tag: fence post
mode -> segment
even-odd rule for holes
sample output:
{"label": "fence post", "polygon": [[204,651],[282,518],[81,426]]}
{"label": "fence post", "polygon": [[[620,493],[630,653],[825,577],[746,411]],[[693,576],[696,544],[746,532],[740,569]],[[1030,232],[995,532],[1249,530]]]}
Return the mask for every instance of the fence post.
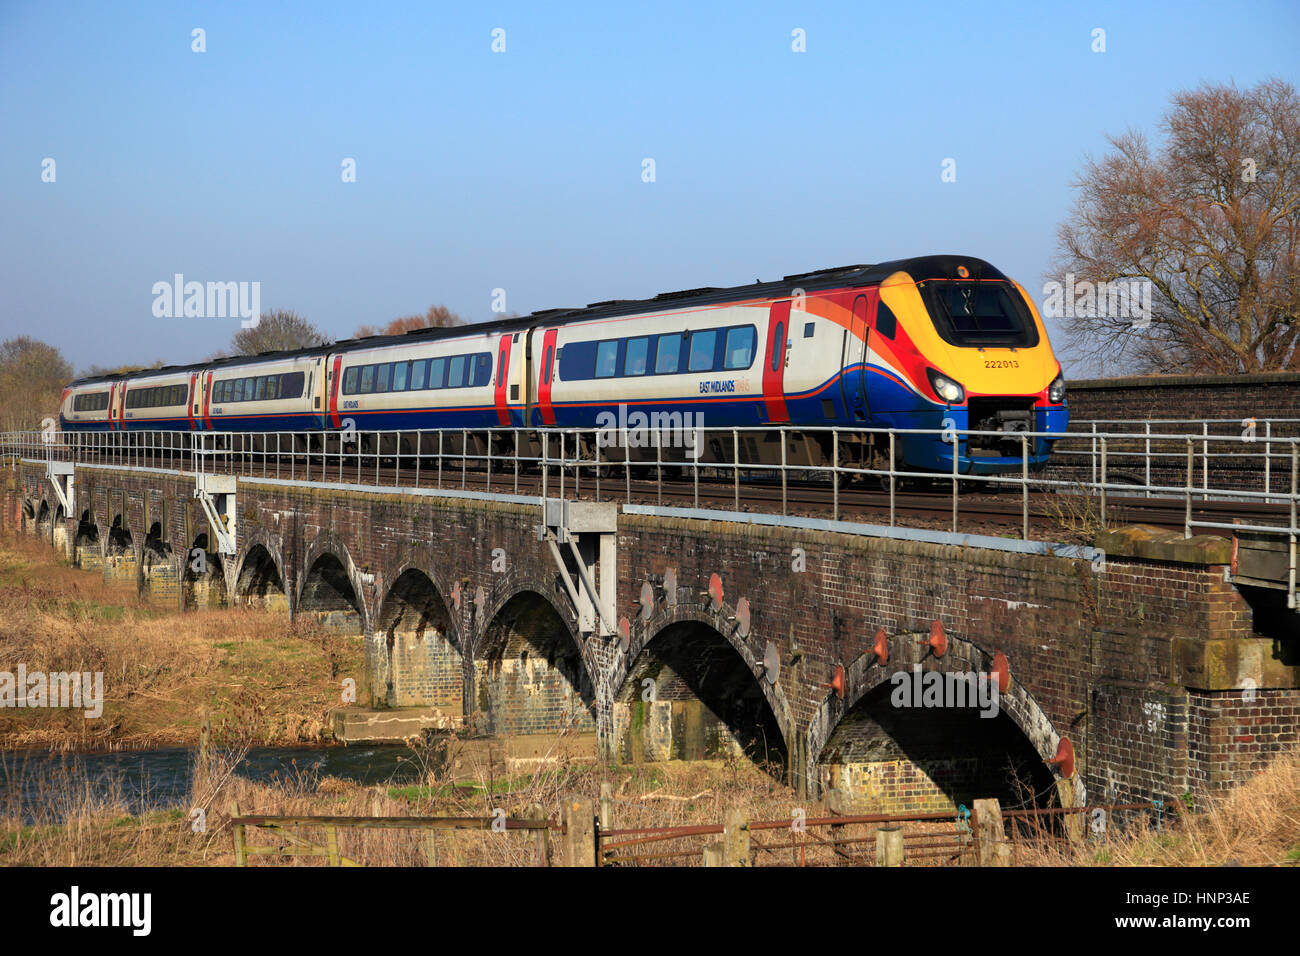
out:
{"label": "fence post", "polygon": [[[235,860],[235,865],[242,867],[247,865],[244,824],[236,823],[232,825]],[[232,818],[237,818],[241,815],[237,801],[230,804],[230,811]]]}
{"label": "fence post", "polygon": [[902,867],[904,855],[903,832],[901,826],[894,826],[877,829],[876,854],[876,867]]}
{"label": "fence post", "polygon": [[333,826],[326,827],[328,865],[332,867],[337,867],[341,865],[340,862],[338,844],[338,832],[337,827]]}
{"label": "fence post", "polygon": [[567,867],[590,867],[596,865],[595,822],[592,803],[589,799],[566,800],[563,806],[562,821],[565,827],[564,841],[565,845],[564,861]]}
{"label": "fence post", "polygon": [[725,866],[724,843],[720,841],[705,845],[703,852],[703,865],[706,867],[720,867]]}
{"label": "fence post", "polygon": [[[830,824],[830,830],[832,847],[835,855],[837,866],[847,866],[851,864],[850,854],[841,847],[840,842],[844,836],[844,824]],[[832,788],[827,792],[826,805],[831,816],[841,816],[846,814],[848,805],[847,795],[842,789]]]}
{"label": "fence post", "polygon": [[602,832],[613,829],[612,819],[613,809],[613,797],[612,784],[603,781],[600,788],[600,808],[599,812],[600,828]]}
{"label": "fence post", "polygon": [[999,801],[995,799],[976,799],[973,805],[973,810],[979,865],[983,867],[1004,866],[1009,865],[1010,853],[1010,846],[1005,838]]}
{"label": "fence post", "polygon": [[[531,834],[537,853],[538,859],[537,866],[544,867],[550,867],[550,850],[549,826],[532,830]],[[532,822],[547,823],[547,818],[544,808],[538,803],[532,803],[527,806],[522,818]]]}
{"label": "fence post", "polygon": [[752,865],[750,853],[750,837],[747,818],[742,810],[732,809],[726,815],[724,826],[724,865],[732,867],[748,867]]}

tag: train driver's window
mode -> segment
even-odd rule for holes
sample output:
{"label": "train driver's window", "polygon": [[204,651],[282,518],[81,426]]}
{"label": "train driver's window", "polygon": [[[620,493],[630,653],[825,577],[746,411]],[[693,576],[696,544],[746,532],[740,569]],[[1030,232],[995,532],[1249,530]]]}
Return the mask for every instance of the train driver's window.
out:
{"label": "train driver's window", "polygon": [[756,337],[754,326],[744,326],[728,329],[726,336],[724,367],[728,370],[748,369],[752,362]]}
{"label": "train driver's window", "polygon": [[656,374],[676,373],[678,369],[682,339],[682,333],[660,335],[657,343],[655,369]]}
{"label": "train driver's window", "polygon": [[628,339],[626,354],[624,375],[645,375],[649,341],[648,337]]}
{"label": "train driver's window", "polygon": [[597,378],[613,377],[616,373],[619,340],[607,340],[599,343],[597,347],[595,374]]}
{"label": "train driver's window", "polygon": [[875,327],[878,334],[892,340],[895,336],[897,328],[897,319],[892,310],[881,300],[878,305]]}
{"label": "train driver's window", "polygon": [[713,371],[714,351],[717,335],[717,330],[708,330],[693,334],[690,341],[688,370],[693,372],[706,371]]}
{"label": "train driver's window", "polygon": [[425,388],[425,379],[427,363],[427,359],[412,361],[409,379],[409,390],[421,390]]}

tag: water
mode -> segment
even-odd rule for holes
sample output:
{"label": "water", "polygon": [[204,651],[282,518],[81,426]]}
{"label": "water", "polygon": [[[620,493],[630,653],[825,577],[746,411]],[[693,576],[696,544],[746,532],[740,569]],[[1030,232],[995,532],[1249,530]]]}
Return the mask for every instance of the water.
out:
{"label": "water", "polygon": [[[0,810],[12,808],[18,800],[28,823],[32,823],[39,808],[43,817],[57,819],[63,815],[59,806],[40,806],[53,793],[81,793],[86,782],[95,796],[105,800],[120,795],[132,814],[170,807],[181,807],[189,792],[195,752],[193,748],[164,748],[146,751],[68,755],[39,752],[0,751]],[[410,749],[400,745],[302,748],[251,748],[234,773],[259,782],[305,777],[309,780],[332,776],[366,785],[415,782],[421,778],[420,766]]]}

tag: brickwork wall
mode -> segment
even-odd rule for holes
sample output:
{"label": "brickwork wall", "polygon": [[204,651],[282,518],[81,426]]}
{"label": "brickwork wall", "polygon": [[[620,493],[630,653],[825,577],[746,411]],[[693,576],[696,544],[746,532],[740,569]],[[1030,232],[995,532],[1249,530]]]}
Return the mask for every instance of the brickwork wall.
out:
{"label": "brickwork wall", "polygon": [[[745,678],[755,702],[765,703],[790,759],[792,782],[817,789],[822,752],[841,720],[887,677],[869,649],[878,627],[890,636],[890,671],[922,660],[918,639],[937,618],[950,637],[945,659],[925,658],[925,668],[986,671],[996,650],[1007,654],[1013,682],[1001,708],[1040,760],[1051,757],[1062,734],[1072,740],[1087,792],[1143,799],[1241,779],[1296,731],[1295,689],[1266,688],[1280,700],[1275,730],[1224,735],[1240,718],[1209,692],[1203,701],[1172,666],[1174,642],[1230,640],[1250,634],[1252,612],[1216,565],[1111,556],[1103,573],[1080,561],[822,532],[624,514],[618,517],[618,614],[632,617],[626,649],[618,637],[580,636],[575,615],[545,545],[537,540],[537,506],[241,480],[239,487],[239,553],[221,565],[233,601],[245,558],[258,547],[273,555],[296,613],[313,569],[334,563],[333,589],[354,602],[340,613],[365,635],[369,668],[358,682],[382,700],[391,675],[400,701],[429,702],[455,685],[445,668],[459,663],[463,709],[494,732],[550,732],[571,721],[596,729],[611,750],[616,738],[614,703],[648,647],[676,624],[702,628],[735,653],[724,665]],[[187,479],[85,468],[78,471],[78,509],[90,507],[102,541],[120,513],[137,562],[145,533],[158,520],[176,568],[205,523]],[[413,567],[425,574],[447,611],[446,640],[461,656],[407,644],[390,659],[384,602],[401,575]],[[21,523],[24,504],[49,499],[43,475],[23,468],[2,512]],[[884,792],[917,794],[912,770],[896,767]],[[628,609],[647,581],[656,599],[648,621]],[[723,607],[713,612],[703,595],[713,572],[724,582]],[[846,693],[842,701],[826,687],[838,664],[845,669]],[[780,664],[774,681],[767,679],[762,662],[770,643]],[[750,629],[744,636],[737,609],[742,597],[750,607]],[[946,771],[938,763],[927,776],[933,785]],[[664,589],[669,570],[678,583],[671,596]]]}

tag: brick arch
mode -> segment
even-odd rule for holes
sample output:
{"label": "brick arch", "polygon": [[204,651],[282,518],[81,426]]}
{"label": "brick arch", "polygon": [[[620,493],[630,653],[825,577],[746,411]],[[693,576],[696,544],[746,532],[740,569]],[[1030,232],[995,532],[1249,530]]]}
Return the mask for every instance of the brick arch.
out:
{"label": "brick arch", "polygon": [[[649,621],[633,623],[628,649],[625,653],[615,644],[615,662],[608,672],[611,698],[619,693],[631,673],[632,667],[646,647],[669,627],[681,623],[696,623],[710,628],[738,654],[753,676],[759,671],[759,659],[747,645],[746,640],[759,640],[760,629],[753,629],[747,639],[738,638],[734,627],[727,627],[726,618],[734,613],[734,607],[726,603],[716,614],[699,604],[681,603],[671,608],[657,600],[656,610]],[[756,680],[783,737],[787,759],[793,766],[797,758],[794,747],[797,737],[795,720],[780,679],[774,685],[755,675]]]}
{"label": "brick arch", "polygon": [[[599,668],[590,654],[585,642],[581,639],[577,617],[566,597],[562,598],[556,593],[557,581],[544,575],[521,573],[515,565],[503,573],[493,575],[493,586],[485,591],[484,611],[475,615],[471,638],[465,652],[471,657],[477,656],[490,627],[504,607],[523,594],[534,593],[547,601],[563,623],[582,660],[593,689],[598,687]],[[461,594],[462,607],[472,606],[477,585],[472,585]]]}
{"label": "brick arch", "polygon": [[[841,701],[829,689],[809,722],[803,742],[805,756],[804,772],[809,794],[816,794],[819,788],[818,767],[823,750],[844,717],[868,695],[890,682],[892,675],[901,670],[909,670],[926,656],[913,633],[890,635],[889,660],[884,666],[876,664],[874,654],[869,651],[860,654],[845,670],[845,697]],[[1032,694],[1017,677],[1012,661],[1010,689],[999,697],[999,709],[1005,713],[1039,756],[1045,761],[1054,757],[1060,736]],[[989,670],[994,653],[972,641],[948,634],[948,649],[936,669],[942,673]],[[1057,787],[1068,806],[1067,788]]]}
{"label": "brick arch", "polygon": [[[607,721],[607,701],[601,697],[601,669],[592,652],[600,642],[600,638],[584,641],[580,636],[576,615],[569,606],[569,601],[554,592],[558,582],[550,576],[524,573],[512,569],[500,575],[491,590],[486,590],[484,608],[474,619],[472,644],[465,648],[467,712],[474,710],[480,683],[476,668],[498,648],[485,643],[489,633],[509,604],[521,598],[533,597],[548,605],[560,621],[570,646],[576,653],[581,669],[577,682],[569,681],[574,692],[585,701],[581,685],[584,678],[592,698],[587,704],[597,733],[601,733],[602,721]],[[468,604],[472,608],[476,587],[472,585],[461,597],[462,609]]]}
{"label": "brick arch", "polygon": [[385,625],[383,617],[384,606],[390,596],[397,581],[409,571],[418,571],[428,579],[437,595],[449,610],[449,624],[453,630],[456,643],[463,646],[462,623],[451,599],[451,588],[431,567],[431,563],[422,555],[413,557],[376,576],[377,607],[376,614],[376,626],[382,629]]}
{"label": "brick arch", "polygon": [[[229,567],[231,576],[227,582],[227,593],[233,595],[237,600],[239,580],[246,569],[248,557],[256,547],[260,546],[267,552],[275,566],[287,596],[291,592],[285,570],[285,564],[278,537],[267,532],[259,527],[249,534],[240,536],[244,539],[233,561],[223,562],[223,567]],[[218,544],[208,529],[195,533],[195,542],[200,534],[208,533],[209,552],[214,552]]]}
{"label": "brick arch", "polygon": [[[322,530],[312,540],[305,551],[296,580],[292,583],[293,607],[295,613],[300,607],[304,589],[313,567],[320,558],[328,555],[333,557],[339,562],[348,578],[358,605],[356,609],[360,617],[363,634],[370,634],[373,626],[372,620],[376,615],[371,606],[376,588],[363,584],[351,553],[340,536],[329,530]],[[375,571],[375,585],[382,584],[379,573]],[[289,584],[286,578],[286,589]]]}

